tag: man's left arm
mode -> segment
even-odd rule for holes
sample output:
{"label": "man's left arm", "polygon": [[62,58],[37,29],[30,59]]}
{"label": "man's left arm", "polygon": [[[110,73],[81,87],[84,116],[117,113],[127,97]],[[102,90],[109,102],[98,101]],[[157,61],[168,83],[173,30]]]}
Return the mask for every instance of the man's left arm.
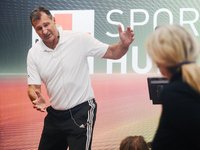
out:
{"label": "man's left arm", "polygon": [[134,38],[134,34],[132,29],[129,27],[128,26],[126,31],[122,31],[122,29],[120,25],[118,25],[119,34],[121,42],[120,40],[120,42],[109,46],[107,50],[107,51],[103,57],[103,58],[110,59],[119,59],[126,54],[129,48],[129,45],[133,42]]}

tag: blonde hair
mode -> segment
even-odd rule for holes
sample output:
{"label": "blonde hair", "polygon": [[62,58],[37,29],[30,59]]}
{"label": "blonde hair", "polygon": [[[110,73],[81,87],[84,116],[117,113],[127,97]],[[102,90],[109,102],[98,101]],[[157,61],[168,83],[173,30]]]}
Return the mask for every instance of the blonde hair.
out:
{"label": "blonde hair", "polygon": [[157,27],[155,31],[147,38],[146,43],[146,49],[148,54],[156,64],[160,64],[170,69],[169,70],[173,68],[175,72],[171,72],[174,73],[180,71],[181,68],[182,72],[182,78],[184,82],[186,82],[197,91],[200,93],[200,67],[195,63],[198,57],[200,51],[200,47],[197,41],[187,30],[182,27],[178,25],[162,25],[158,27]]}
{"label": "blonde hair", "polygon": [[145,140],[143,136],[129,136],[127,137],[121,141],[119,150],[149,150],[149,146],[147,142]]}

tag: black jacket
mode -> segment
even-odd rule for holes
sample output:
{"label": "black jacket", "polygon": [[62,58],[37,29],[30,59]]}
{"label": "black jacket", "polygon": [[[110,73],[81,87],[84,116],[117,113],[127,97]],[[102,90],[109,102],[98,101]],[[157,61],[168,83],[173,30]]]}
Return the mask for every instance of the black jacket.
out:
{"label": "black jacket", "polygon": [[198,93],[186,83],[183,82],[181,72],[172,77],[169,83],[163,90],[160,95],[160,100],[161,98],[163,108],[158,128],[153,141],[152,146],[152,150],[200,150],[200,94]]}

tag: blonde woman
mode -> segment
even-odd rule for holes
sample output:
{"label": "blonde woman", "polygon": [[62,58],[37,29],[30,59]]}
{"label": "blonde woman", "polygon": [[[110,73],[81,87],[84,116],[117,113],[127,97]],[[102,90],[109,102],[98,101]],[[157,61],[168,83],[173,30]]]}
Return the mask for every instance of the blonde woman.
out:
{"label": "blonde woman", "polygon": [[159,125],[152,144],[152,150],[195,150],[200,149],[200,83],[200,67],[196,63],[199,53],[200,48],[198,43],[194,37],[185,29],[178,25],[161,25],[147,38],[146,43],[146,48],[147,52],[152,59],[157,65],[162,75],[166,77],[169,81],[169,83],[163,90],[160,95],[162,103],[162,113],[160,118]]}

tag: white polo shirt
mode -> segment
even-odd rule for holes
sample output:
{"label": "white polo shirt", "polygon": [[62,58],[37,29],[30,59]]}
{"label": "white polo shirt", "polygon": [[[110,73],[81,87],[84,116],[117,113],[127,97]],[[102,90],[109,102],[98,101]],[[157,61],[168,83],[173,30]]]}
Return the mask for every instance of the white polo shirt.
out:
{"label": "white polo shirt", "polygon": [[100,42],[87,33],[74,31],[63,31],[62,26],[57,26],[60,35],[59,42],[54,50],[47,47],[41,40],[38,42],[29,50],[27,58],[28,82],[29,85],[41,85],[42,81],[46,86],[51,105],[54,109],[61,110],[66,110],[93,98],[94,98],[94,94],[93,90],[91,86],[91,82],[89,74],[89,69],[87,59],[88,56],[93,56],[101,59],[105,54],[107,50],[109,45]]}

